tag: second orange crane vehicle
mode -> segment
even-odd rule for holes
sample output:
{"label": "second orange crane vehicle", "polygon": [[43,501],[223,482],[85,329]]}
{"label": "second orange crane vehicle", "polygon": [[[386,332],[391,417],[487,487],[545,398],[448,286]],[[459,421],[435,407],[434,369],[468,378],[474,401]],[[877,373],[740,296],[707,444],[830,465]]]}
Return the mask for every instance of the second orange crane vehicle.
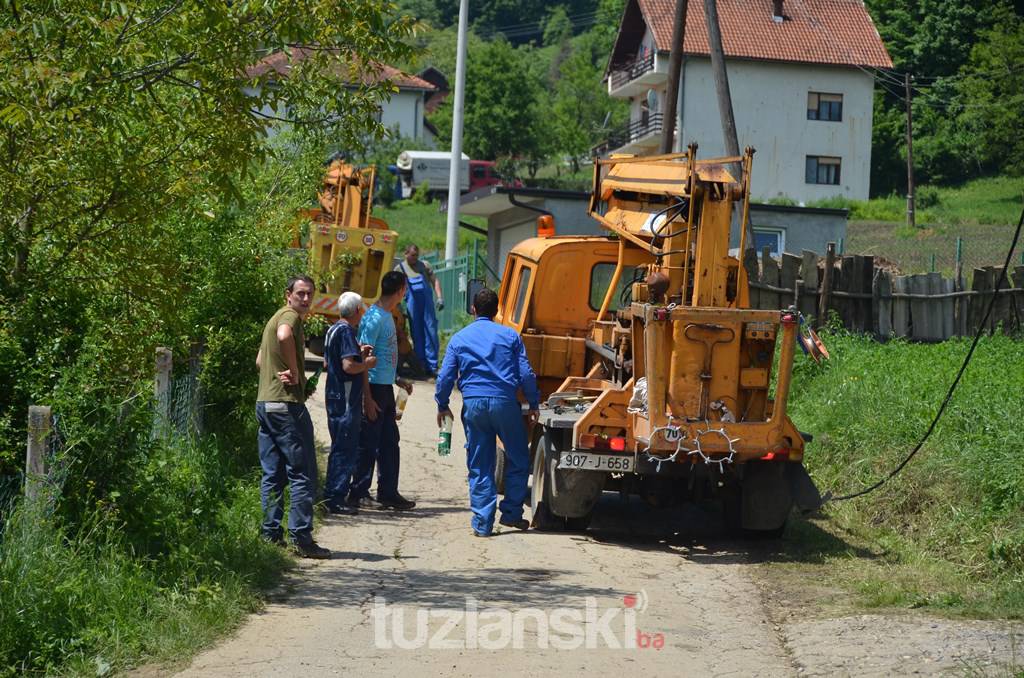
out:
{"label": "second orange crane vehicle", "polygon": [[617,157],[596,161],[589,213],[610,233],[606,236],[535,237],[519,243],[508,256],[501,288],[498,320],[520,332],[547,401],[533,436],[532,501],[535,526],[541,529],[585,528],[603,490],[639,494],[657,505],[688,498],[721,497],[729,527],[749,533],[780,534],[795,503],[806,510],[820,505],[820,495],[803,466],[806,439],[786,414],[800,319],[796,310],[751,310],[746,272],[738,257],[730,253],[730,229],[740,229],[740,253],[744,251],[753,150],[739,157],[698,160],[693,145],[686,153],[644,157]]}

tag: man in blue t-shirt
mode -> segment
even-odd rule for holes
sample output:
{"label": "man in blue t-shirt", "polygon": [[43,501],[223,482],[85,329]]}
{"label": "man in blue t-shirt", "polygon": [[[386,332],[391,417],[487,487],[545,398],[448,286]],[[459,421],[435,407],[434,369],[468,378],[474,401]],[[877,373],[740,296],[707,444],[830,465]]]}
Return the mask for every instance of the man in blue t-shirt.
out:
{"label": "man in blue t-shirt", "polygon": [[[363,395],[363,420],[361,426],[359,449],[359,460],[348,499],[362,508],[384,508],[407,510],[415,507],[415,502],[405,499],[398,491],[399,469],[399,433],[397,424],[394,388],[396,384],[412,394],[412,382],[396,375],[398,355],[396,330],[391,312],[405,295],[406,277],[402,272],[392,271],[382,277],[380,298],[365,314],[359,326],[359,343],[371,346],[377,361],[376,366],[367,371],[368,378]],[[371,498],[369,492],[375,465],[377,469],[377,499]]]}
{"label": "man in blue t-shirt", "polygon": [[491,536],[497,505],[497,494],[495,481],[496,437],[501,439],[505,452],[505,495],[500,505],[500,524],[522,530],[528,529],[529,523],[523,517],[523,505],[526,499],[529,458],[527,436],[518,395],[520,390],[528,403],[528,418],[531,424],[538,420],[540,393],[521,338],[513,329],[493,322],[498,306],[498,297],[491,289],[483,288],[473,298],[473,309],[476,320],[451,338],[437,379],[435,397],[438,408],[438,426],[446,416],[450,416],[449,399],[457,379],[463,402],[461,416],[466,435],[467,461],[473,532],[478,537]]}
{"label": "man in blue t-shirt", "polygon": [[339,297],[338,306],[340,319],[329,328],[326,335],[324,355],[327,377],[325,396],[331,443],[324,493],[326,508],[330,513],[338,515],[356,515],[359,509],[349,505],[348,497],[352,478],[358,459],[358,446],[362,415],[364,372],[377,366],[377,358],[369,354],[368,346],[365,350],[357,343],[356,330],[365,312],[362,296],[353,292],[345,292]]}

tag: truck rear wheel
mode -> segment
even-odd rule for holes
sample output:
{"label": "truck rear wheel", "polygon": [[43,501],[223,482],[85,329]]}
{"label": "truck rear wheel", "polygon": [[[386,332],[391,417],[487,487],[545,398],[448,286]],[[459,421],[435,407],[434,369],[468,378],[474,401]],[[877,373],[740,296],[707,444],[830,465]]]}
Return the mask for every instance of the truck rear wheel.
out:
{"label": "truck rear wheel", "polygon": [[777,539],[783,535],[793,503],[789,482],[786,477],[787,462],[752,461],[745,463],[742,480],[738,480],[723,494],[723,512],[727,530],[733,535],[753,539]]}
{"label": "truck rear wheel", "polygon": [[548,485],[547,455],[543,450],[538,449],[533,461],[532,476],[531,503],[532,511],[532,526],[536,529],[542,531],[558,531],[565,528],[564,519],[554,515],[550,510],[550,501]]}
{"label": "truck rear wheel", "polygon": [[498,446],[496,455],[495,476],[495,483],[497,492],[500,496],[505,494],[505,452],[502,446]]}
{"label": "truck rear wheel", "polygon": [[593,508],[602,493],[608,474],[591,471],[558,469],[558,463],[562,449],[561,439],[567,431],[544,428],[542,438],[534,456],[532,497],[536,529],[563,530],[584,530],[589,524]]}

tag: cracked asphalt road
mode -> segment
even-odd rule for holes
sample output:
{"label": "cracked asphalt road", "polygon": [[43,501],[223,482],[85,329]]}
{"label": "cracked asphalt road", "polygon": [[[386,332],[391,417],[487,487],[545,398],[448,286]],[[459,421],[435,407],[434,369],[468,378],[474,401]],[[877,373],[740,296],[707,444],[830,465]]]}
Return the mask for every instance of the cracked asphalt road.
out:
{"label": "cracked asphalt road", "polygon": [[[747,545],[721,540],[719,519],[711,509],[691,508],[657,511],[607,492],[586,535],[503,531],[486,540],[471,535],[462,429],[456,425],[450,458],[439,458],[434,447],[436,432],[431,384],[418,383],[401,425],[402,449],[401,492],[419,503],[410,513],[365,511],[355,517],[327,517],[320,526],[316,539],[335,553],[332,561],[305,561],[270,598],[264,611],[253,615],[230,639],[196,657],[182,676],[310,676],[352,674],[390,676],[593,675],[597,676],[874,675],[953,673],[1003,673],[1014,652],[1019,670],[1024,642],[1013,642],[1022,629],[1001,623],[955,622],[911,616],[897,618],[879,615],[779,617]],[[322,400],[315,396],[309,403],[319,439],[329,440]],[[606,621],[603,633],[584,633],[586,615]],[[496,607],[525,620],[518,632],[501,613],[483,613]],[[437,637],[447,620],[456,626],[442,638]],[[479,615],[465,615],[475,605]]]}

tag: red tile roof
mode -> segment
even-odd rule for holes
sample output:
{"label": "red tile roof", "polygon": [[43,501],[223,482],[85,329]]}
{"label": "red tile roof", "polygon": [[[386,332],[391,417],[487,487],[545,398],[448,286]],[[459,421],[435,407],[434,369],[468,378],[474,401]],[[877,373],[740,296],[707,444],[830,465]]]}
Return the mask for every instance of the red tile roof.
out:
{"label": "red tile roof", "polygon": [[[892,68],[892,61],[870,17],[861,0],[783,0],[784,22],[773,21],[773,0],[718,0],[717,4],[724,51],[727,57],[823,64]],[[637,0],[645,21],[652,31],[658,51],[671,51],[675,0]],[[702,0],[689,0],[684,48],[685,54],[706,55],[710,53]]]}
{"label": "red tile roof", "polygon": [[[358,81],[364,84],[375,84],[388,79],[401,89],[416,89],[432,92],[437,89],[434,85],[419,77],[407,74],[393,67],[373,61],[355,77],[348,80],[352,82]],[[272,71],[280,77],[287,77],[293,65],[306,59],[315,49],[307,47],[295,47],[289,52],[279,51],[266,56],[247,70],[247,76],[253,78],[260,77]]]}

